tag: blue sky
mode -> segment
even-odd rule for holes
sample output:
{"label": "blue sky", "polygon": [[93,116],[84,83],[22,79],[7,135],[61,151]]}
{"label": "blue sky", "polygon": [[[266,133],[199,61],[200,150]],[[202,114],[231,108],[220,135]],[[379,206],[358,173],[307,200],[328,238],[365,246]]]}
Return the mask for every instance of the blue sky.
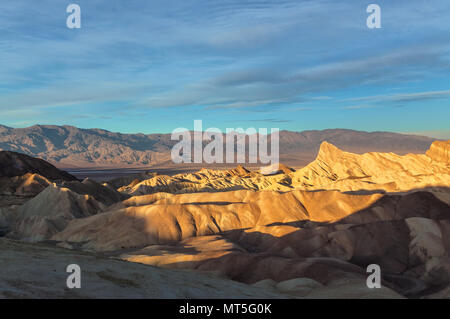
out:
{"label": "blue sky", "polygon": [[[67,124],[85,128],[97,127],[119,132],[166,133],[180,127],[193,128],[193,119],[202,119],[205,127],[256,127],[277,128],[297,131],[313,129],[344,128],[371,131],[408,132],[450,138],[450,2],[446,0],[376,0],[313,0],[277,1],[255,0],[163,0],[70,0],[50,0],[30,1],[17,0],[0,2],[0,124],[17,127],[39,124]],[[74,31],[66,27],[66,8],[71,2],[80,5],[82,12],[82,28]],[[382,8],[382,28],[373,30],[366,28],[367,6],[375,1]]]}

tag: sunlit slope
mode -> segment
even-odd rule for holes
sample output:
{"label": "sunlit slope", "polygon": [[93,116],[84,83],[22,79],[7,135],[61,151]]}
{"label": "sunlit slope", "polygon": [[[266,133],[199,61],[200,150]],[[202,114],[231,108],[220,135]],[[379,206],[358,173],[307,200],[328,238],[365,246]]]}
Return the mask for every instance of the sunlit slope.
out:
{"label": "sunlit slope", "polygon": [[372,152],[359,155],[343,151],[328,143],[323,141],[316,159],[304,168],[294,171],[284,166],[280,167],[278,174],[270,175],[264,175],[259,172],[251,172],[240,166],[236,170],[221,171],[204,169],[196,173],[180,174],[173,176],[160,175],[141,181],[137,181],[118,189],[124,193],[134,195],[144,195],[159,192],[179,193],[228,191],[244,189],[251,190],[269,190],[286,192],[294,189],[303,190],[328,190],[351,191],[371,190],[390,191],[405,191],[436,186],[450,186],[449,142],[434,142],[427,154],[410,154],[402,156],[391,153],[382,153]]}

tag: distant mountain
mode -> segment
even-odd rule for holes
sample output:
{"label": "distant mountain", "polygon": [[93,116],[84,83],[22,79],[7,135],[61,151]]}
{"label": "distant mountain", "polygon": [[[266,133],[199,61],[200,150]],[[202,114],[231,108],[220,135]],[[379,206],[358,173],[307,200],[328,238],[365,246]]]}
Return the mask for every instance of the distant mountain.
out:
{"label": "distant mountain", "polygon": [[[24,128],[12,128],[0,125],[0,150],[13,151],[44,159],[59,167],[70,168],[87,168],[91,167],[120,168],[128,167],[173,166],[170,157],[171,147],[178,141],[171,141],[171,134],[127,134],[115,133],[99,129],[82,129],[71,126],[62,126],[40,125]],[[365,132],[342,129],[327,129],[329,130],[296,132],[286,131],[280,131],[280,161],[291,166],[304,166],[314,159],[322,142],[326,141],[346,151],[361,153],[373,151],[382,152],[392,152],[402,155],[408,153],[424,153],[430,146],[434,139],[427,137],[385,132]]]}
{"label": "distant mountain", "polygon": [[14,151],[41,158],[61,167],[94,167],[98,166],[107,167],[148,166],[170,159],[170,147],[175,143],[170,140],[170,135],[156,134],[149,135],[139,134],[121,134],[98,129],[81,129],[70,126],[47,126],[36,125],[31,127],[14,129],[3,127],[0,131],[0,149]]}

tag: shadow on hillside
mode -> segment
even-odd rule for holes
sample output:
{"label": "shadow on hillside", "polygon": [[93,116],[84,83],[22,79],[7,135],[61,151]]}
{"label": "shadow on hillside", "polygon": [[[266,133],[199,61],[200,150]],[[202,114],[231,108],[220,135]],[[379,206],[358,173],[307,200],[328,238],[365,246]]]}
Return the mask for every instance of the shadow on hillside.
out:
{"label": "shadow on hillside", "polygon": [[[192,269],[217,272],[231,279],[250,284],[266,279],[273,279],[277,282],[300,277],[308,277],[324,284],[340,278],[356,278],[363,279],[367,277],[365,269],[371,264],[380,264],[385,285],[405,296],[416,297],[439,290],[450,283],[445,279],[435,281],[431,284],[426,284],[421,278],[424,273],[424,263],[416,258],[411,258],[410,251],[412,238],[411,230],[405,219],[416,217],[434,220],[442,232],[442,242],[448,255],[450,251],[450,206],[427,189],[417,189],[404,194],[386,194],[369,206],[339,220],[327,223],[308,221],[301,221],[273,223],[254,230],[250,228],[232,230],[216,234],[243,249],[226,250],[222,256],[214,257],[204,251],[197,250],[194,245],[184,246],[179,243],[171,243],[163,245],[164,249],[160,256],[167,256],[178,254],[197,256],[199,260],[168,262],[164,267],[180,269]],[[432,188],[436,193],[450,194],[450,188],[446,187]],[[188,204],[205,204],[224,205],[233,204],[228,202],[215,202],[213,203],[184,203]],[[425,234],[428,224],[423,223]],[[159,256],[155,251],[153,256]]]}

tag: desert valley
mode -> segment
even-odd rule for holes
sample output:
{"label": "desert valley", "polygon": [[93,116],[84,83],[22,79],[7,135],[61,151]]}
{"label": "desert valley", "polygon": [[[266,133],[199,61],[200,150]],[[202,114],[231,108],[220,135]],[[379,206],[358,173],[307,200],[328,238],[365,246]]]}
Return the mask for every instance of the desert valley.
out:
{"label": "desert valley", "polygon": [[[317,131],[302,133],[286,132],[280,136],[281,164],[274,174],[264,175],[255,167],[237,166],[223,169],[198,167],[182,172],[164,174],[151,168],[165,167],[170,144],[164,136],[125,136],[105,131],[81,130],[69,127],[36,127],[20,130],[3,127],[0,134],[0,178],[0,298],[92,298],[96,297],[141,298],[450,298],[450,141],[434,141],[430,138],[389,133],[370,133],[341,130]],[[60,168],[86,167],[87,162],[93,167],[139,167],[142,172],[106,179],[78,178]],[[83,289],[67,290],[65,266],[78,263],[83,271]],[[382,289],[368,289],[366,267],[371,264],[380,265],[382,275]],[[144,141],[153,151],[142,150]]]}

